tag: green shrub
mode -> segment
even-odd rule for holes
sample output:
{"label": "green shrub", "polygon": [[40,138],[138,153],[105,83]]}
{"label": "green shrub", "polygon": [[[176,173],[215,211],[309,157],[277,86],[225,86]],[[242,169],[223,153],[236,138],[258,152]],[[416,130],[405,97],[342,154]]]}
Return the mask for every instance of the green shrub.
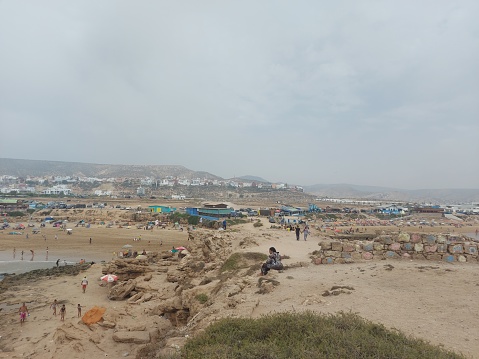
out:
{"label": "green shrub", "polygon": [[206,294],[202,293],[198,294],[197,294],[195,298],[202,304],[206,303],[208,300],[208,296]]}
{"label": "green shrub", "polygon": [[355,358],[396,358],[449,359],[465,357],[441,348],[433,346],[422,340],[409,337],[400,332],[386,329],[383,325],[372,323],[352,313],[343,313],[322,315],[311,312],[302,313],[283,313],[267,315],[257,319],[245,319],[231,318],[223,319],[211,325],[203,332],[187,342],[181,351],[180,357],[188,359],[203,358],[236,358],[253,359],[326,358],[330,359]]}
{"label": "green shrub", "polygon": [[7,215],[11,217],[21,217],[25,215],[25,212],[19,211],[10,211],[12,212],[7,212]]}
{"label": "green shrub", "polygon": [[259,227],[263,226],[263,223],[262,222],[258,220],[259,221],[257,221],[252,225],[255,227]]}
{"label": "green shrub", "polygon": [[220,270],[222,272],[231,271],[248,268],[253,264],[259,263],[267,259],[267,255],[265,254],[253,252],[246,252],[244,253],[233,253],[224,263]]}

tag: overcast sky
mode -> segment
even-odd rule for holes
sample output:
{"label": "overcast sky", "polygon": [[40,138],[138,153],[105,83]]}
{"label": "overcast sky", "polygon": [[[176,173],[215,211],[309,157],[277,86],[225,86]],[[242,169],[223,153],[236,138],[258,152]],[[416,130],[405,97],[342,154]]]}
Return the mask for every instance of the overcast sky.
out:
{"label": "overcast sky", "polygon": [[475,0],[387,1],[78,1],[0,0],[0,157],[115,164],[175,164],[229,178],[244,175],[260,176],[270,181],[304,185],[323,183],[347,183],[415,189],[424,188],[479,188],[479,2]]}

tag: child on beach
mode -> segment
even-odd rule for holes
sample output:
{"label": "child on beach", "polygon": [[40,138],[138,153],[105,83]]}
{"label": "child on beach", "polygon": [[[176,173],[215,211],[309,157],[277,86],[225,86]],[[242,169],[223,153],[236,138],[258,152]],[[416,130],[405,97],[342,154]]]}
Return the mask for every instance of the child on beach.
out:
{"label": "child on beach", "polygon": [[50,308],[53,309],[53,315],[55,316],[57,315],[56,310],[57,306],[58,302],[57,304],[57,300],[56,298],[52,304],[51,304]]}
{"label": "child on beach", "polygon": [[29,313],[28,309],[25,304],[25,301],[19,309],[20,319],[20,324],[22,325],[26,318],[27,314],[29,315]]}
{"label": "child on beach", "polygon": [[81,308],[82,308],[80,304],[77,305],[78,316],[80,319],[81,315]]}
{"label": "child on beach", "polygon": [[66,308],[64,303],[60,309],[61,321],[64,321],[65,314],[66,312]]}

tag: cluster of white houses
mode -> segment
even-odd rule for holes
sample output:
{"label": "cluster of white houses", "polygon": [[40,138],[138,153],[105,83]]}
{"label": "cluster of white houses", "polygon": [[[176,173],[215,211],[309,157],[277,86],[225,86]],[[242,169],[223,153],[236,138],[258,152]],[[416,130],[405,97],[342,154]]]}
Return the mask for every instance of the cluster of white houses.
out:
{"label": "cluster of white houses", "polygon": [[[198,186],[211,186],[241,188],[249,188],[291,189],[303,192],[303,188],[298,186],[289,186],[284,183],[267,183],[234,179],[232,180],[224,180],[201,178],[190,179],[169,176],[161,179],[149,178],[123,178],[125,177],[113,178],[79,177],[63,176],[52,176],[19,178],[19,177],[4,175],[0,177],[0,193],[8,194],[11,193],[38,193],[35,186],[48,187],[40,191],[41,194],[53,195],[64,194],[68,195],[73,192],[68,186],[72,186],[84,183],[102,183],[121,184],[127,182],[139,185],[136,191],[138,195],[145,195],[145,188],[150,187]],[[96,190],[94,194],[100,196],[108,196],[112,195],[111,191]]]}

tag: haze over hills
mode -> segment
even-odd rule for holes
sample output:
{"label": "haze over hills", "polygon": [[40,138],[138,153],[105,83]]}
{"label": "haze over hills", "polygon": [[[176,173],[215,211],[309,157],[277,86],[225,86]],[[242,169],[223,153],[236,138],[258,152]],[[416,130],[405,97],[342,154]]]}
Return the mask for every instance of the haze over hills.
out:
{"label": "haze over hills", "polygon": [[94,177],[99,178],[122,177],[138,178],[143,177],[148,177],[163,178],[167,176],[191,178],[199,178],[220,179],[222,178],[203,171],[194,171],[178,165],[124,165],[102,164],[35,160],[13,159],[0,158],[0,175],[10,175],[19,177],[34,176],[51,176]]}
{"label": "haze over hills", "polygon": [[[205,178],[223,180],[223,178],[204,171],[194,171],[179,165],[120,165],[34,160],[0,158],[0,175],[8,175],[20,177],[33,176],[58,176],[87,177],[106,178],[115,177],[142,178],[146,177],[163,178],[168,176],[189,178]],[[348,184],[318,184],[310,186],[303,186],[305,192],[320,197],[366,199],[388,201],[400,201],[442,203],[464,203],[479,202],[479,189],[425,189],[409,190],[394,188]],[[265,182],[269,181],[257,176],[247,175],[234,178],[248,181]]]}

